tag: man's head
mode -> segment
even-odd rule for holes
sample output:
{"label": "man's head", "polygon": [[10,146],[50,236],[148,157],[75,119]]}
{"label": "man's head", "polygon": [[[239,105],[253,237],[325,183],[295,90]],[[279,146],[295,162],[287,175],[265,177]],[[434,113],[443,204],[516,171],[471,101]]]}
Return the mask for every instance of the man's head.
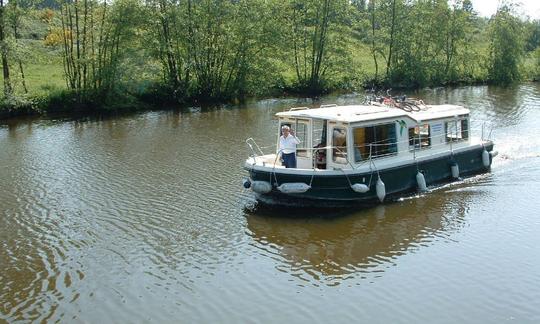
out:
{"label": "man's head", "polygon": [[290,132],[290,127],[286,125],[285,125],[281,127],[282,132],[284,135],[288,135]]}

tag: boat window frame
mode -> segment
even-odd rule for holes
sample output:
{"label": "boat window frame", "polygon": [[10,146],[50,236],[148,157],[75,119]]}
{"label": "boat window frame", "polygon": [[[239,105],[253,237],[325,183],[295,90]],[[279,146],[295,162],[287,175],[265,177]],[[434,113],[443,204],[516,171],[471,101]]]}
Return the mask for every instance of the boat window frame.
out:
{"label": "boat window frame", "polygon": [[[468,141],[470,137],[470,126],[469,115],[460,115],[451,120],[444,120],[444,129],[445,143],[455,143],[464,141]],[[455,136],[449,136],[454,134],[449,133],[449,124],[454,124],[451,126],[455,127]],[[458,126],[459,123],[459,128]]]}
{"label": "boat window frame", "polygon": [[[410,151],[417,150],[422,150],[431,148],[432,144],[432,136],[431,123],[424,123],[418,124],[408,128],[408,143]],[[427,127],[427,135],[422,135],[421,127]],[[418,127],[418,137],[414,134]],[[413,135],[411,138],[411,131],[413,131]],[[423,142],[427,139],[427,143]]]}
{"label": "boat window frame", "polygon": [[357,157],[355,153],[354,162],[357,164],[370,159],[377,159],[395,156],[399,154],[399,142],[398,138],[397,121],[387,120],[377,123],[373,124],[373,123],[361,125],[353,125],[351,128],[352,143],[353,151],[357,152],[356,151],[357,146],[355,140],[355,130],[359,128],[372,128],[384,126],[388,126],[393,127],[395,136],[393,144],[389,143],[387,148],[388,152],[371,156],[368,151],[366,156],[360,152],[361,159],[357,161]]}
{"label": "boat window frame", "polygon": [[[348,154],[349,150],[348,147],[349,143],[348,136],[349,129],[346,125],[340,124],[336,124],[332,122],[329,122],[330,129],[329,136],[331,136],[330,150],[332,159],[331,158],[332,163],[341,165],[348,164]],[[334,135],[334,131],[337,129],[344,132],[345,136],[345,141],[344,145],[339,146],[339,148],[344,148],[345,152],[341,149],[339,149],[335,142],[336,137]],[[337,156],[337,152],[345,153],[341,156]],[[328,143],[328,138],[327,141]]]}
{"label": "boat window frame", "polygon": [[[328,119],[316,118],[311,118],[311,142],[313,161],[313,167],[320,169],[326,169],[327,167],[328,139],[328,133],[329,123]],[[315,133],[319,131],[319,123],[322,123],[322,127],[320,129],[320,135]],[[317,129],[315,128],[317,123]]]}
{"label": "boat window frame", "polygon": [[[299,139],[300,143],[301,144],[297,144],[296,151],[296,157],[305,158],[309,158],[313,155],[311,153],[310,142],[312,141],[311,136],[312,123],[312,119],[308,118],[299,118],[289,117],[287,118],[279,118],[278,123],[278,132],[276,150],[279,154],[279,141],[282,134],[281,128],[285,125],[289,126],[295,132],[295,136]],[[297,124],[305,124],[306,127],[305,132],[305,139],[302,141],[298,138],[297,133]],[[295,125],[295,127],[292,126]]]}
{"label": "boat window frame", "polygon": [[[328,132],[328,121],[327,119],[317,118],[312,118],[311,120],[310,118],[311,124],[311,145],[313,148],[320,147],[326,147],[328,142],[327,134]],[[315,130],[316,132],[315,125],[317,123],[322,123],[322,126],[320,130],[321,132],[320,136],[315,137]]]}

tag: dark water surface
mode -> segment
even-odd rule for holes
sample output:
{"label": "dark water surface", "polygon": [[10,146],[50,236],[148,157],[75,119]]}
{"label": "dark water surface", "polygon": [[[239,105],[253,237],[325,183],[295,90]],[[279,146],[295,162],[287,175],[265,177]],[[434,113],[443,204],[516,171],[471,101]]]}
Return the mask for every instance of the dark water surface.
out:
{"label": "dark water surface", "polygon": [[472,123],[478,136],[483,121],[490,121],[498,155],[490,173],[432,190],[428,193],[361,210],[307,210],[294,212],[295,218],[280,218],[287,210],[257,206],[250,192],[241,188],[242,165],[247,153],[243,140],[253,136],[262,146],[273,145],[276,122],[272,115],[286,107],[327,103],[359,103],[363,96],[351,95],[326,97],[320,102],[297,100],[265,100],[238,107],[222,107],[205,111],[194,107],[189,113],[155,112],[103,120],[14,122],[0,126],[0,322],[32,321],[105,323],[150,322],[261,323],[310,322],[419,323],[540,323],[540,84],[525,84],[515,88],[472,87],[428,90],[420,94],[428,103],[460,103],[472,109]]}

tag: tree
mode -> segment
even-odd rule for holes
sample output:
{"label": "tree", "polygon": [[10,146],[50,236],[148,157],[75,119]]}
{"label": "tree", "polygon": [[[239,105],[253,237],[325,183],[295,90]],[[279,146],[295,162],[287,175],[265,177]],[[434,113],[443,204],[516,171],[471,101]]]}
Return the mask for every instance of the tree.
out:
{"label": "tree", "polygon": [[118,72],[128,39],[133,36],[133,22],[140,20],[135,18],[138,8],[137,2],[132,0],[118,0],[111,4],[106,1],[101,3],[91,0],[66,0],[61,7],[61,17],[63,44],[63,58],[67,87],[74,91],[80,102],[90,101],[101,102],[106,102],[118,86]]}
{"label": "tree", "polygon": [[[384,73],[386,80],[390,79],[393,69],[393,65],[396,60],[394,56],[396,48],[396,44],[399,40],[398,34],[400,34],[403,27],[403,23],[408,12],[407,8],[402,0],[380,0],[378,1],[370,1],[369,6],[372,33],[371,38],[371,51],[376,69],[375,78],[377,78],[379,68],[378,57],[382,57],[384,61],[385,71]],[[404,38],[400,40],[404,43]]]}
{"label": "tree", "polygon": [[474,10],[473,5],[471,0],[463,0],[462,3],[462,7],[463,11],[470,14],[474,14]]}
{"label": "tree", "polygon": [[490,46],[489,77],[491,82],[499,84],[509,84],[520,80],[519,66],[524,54],[524,42],[522,36],[523,32],[521,22],[512,12],[512,7],[506,4],[500,7],[495,15],[491,18],[489,27],[490,31]]}
{"label": "tree", "polygon": [[320,1],[312,0],[300,1],[292,0],[288,5],[290,14],[287,18],[290,34],[289,41],[293,51],[293,65],[296,73],[297,87],[311,93],[318,93],[324,90],[326,80],[325,76],[331,66],[331,57],[334,52],[338,51],[339,38],[344,36],[343,33],[334,33],[334,29],[340,24],[340,20],[346,10],[348,3],[340,0],[326,0]]}
{"label": "tree", "polygon": [[[153,27],[153,33],[150,35],[155,35],[154,39],[157,39],[157,52],[154,52],[161,62],[163,68],[165,83],[173,89],[173,97],[179,97],[181,93],[185,93],[190,78],[187,61],[186,44],[187,33],[182,34],[183,27],[181,24],[181,8],[179,2],[174,0],[152,0],[146,2],[146,8],[150,18],[148,21],[149,25]],[[152,47],[155,41],[150,41],[149,43]],[[189,1],[187,6],[191,6],[191,1]]]}
{"label": "tree", "polygon": [[264,50],[280,43],[276,38],[279,25],[272,10],[278,2],[259,0],[218,1],[210,0],[180,2],[175,0],[148,0],[146,5],[150,18],[151,27],[148,44],[159,50],[149,49],[152,55],[162,63],[164,88],[171,92],[171,97],[179,101],[189,98],[212,101],[242,99],[255,80],[261,78],[254,71],[270,57],[276,54]]}
{"label": "tree", "polygon": [[[358,11],[363,12],[367,9],[368,1],[366,0],[351,0],[351,5],[355,7]],[[371,1],[370,1],[368,2],[373,2]]]}
{"label": "tree", "polygon": [[19,30],[21,22],[22,17],[26,14],[27,8],[31,5],[26,3],[26,8],[21,8],[18,0],[11,0],[8,4],[9,12],[8,16],[9,24],[13,32],[14,42],[15,48],[14,52],[16,52],[15,59],[17,61],[21,78],[24,93],[28,93],[28,89],[27,89],[24,70],[22,60],[18,52],[20,48],[18,41],[20,37]]}
{"label": "tree", "polygon": [[525,23],[526,34],[526,41],[525,48],[527,52],[533,51],[540,46],[540,20],[533,20],[535,21],[530,21]]}
{"label": "tree", "polygon": [[386,71],[386,78],[388,79],[391,69],[392,60],[392,56],[394,49],[396,35],[397,25],[396,17],[397,15],[396,0],[392,0],[391,3],[390,8],[390,28],[389,37],[390,39],[388,43],[388,53]]}
{"label": "tree", "polygon": [[540,48],[538,48],[533,52],[533,56],[535,60],[535,67],[534,80],[536,81],[540,81]]}
{"label": "tree", "polygon": [[6,13],[5,11],[6,7],[4,4],[4,0],[0,0],[0,47],[3,72],[4,90],[4,96],[7,98],[11,96],[13,92],[13,89],[11,84],[10,75],[9,63],[8,58],[8,46],[6,40]]}
{"label": "tree", "polygon": [[[407,1],[399,0],[370,1],[369,8],[372,34],[371,41],[371,51],[375,67],[375,78],[379,72],[379,59],[383,58],[386,68],[384,80],[388,84],[409,87],[420,87],[428,85],[452,83],[458,79],[461,66],[466,60],[463,48],[467,47],[466,36],[470,28],[472,14],[464,9],[465,2],[455,1],[451,8],[446,0]],[[473,10],[470,6],[466,10]]]}
{"label": "tree", "polygon": [[375,67],[375,77],[374,75],[375,82],[378,78],[378,69],[379,71],[377,56],[378,49],[376,45],[377,44],[376,37],[376,31],[377,27],[376,22],[376,0],[371,0],[369,3],[370,20],[371,24],[371,52],[373,59]]}

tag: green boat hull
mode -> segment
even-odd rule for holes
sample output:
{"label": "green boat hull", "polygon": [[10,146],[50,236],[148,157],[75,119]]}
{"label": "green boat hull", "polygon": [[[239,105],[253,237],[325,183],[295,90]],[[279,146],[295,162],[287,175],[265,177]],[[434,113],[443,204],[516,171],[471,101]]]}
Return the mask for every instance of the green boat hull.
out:
{"label": "green boat hull", "polygon": [[[451,165],[455,163],[459,166],[459,176],[463,177],[488,172],[491,168],[484,165],[482,159],[483,147],[478,147],[455,154],[423,161],[417,164],[413,162],[396,167],[378,170],[379,172],[367,172],[350,175],[335,175],[315,174],[314,176],[305,174],[294,174],[262,171],[253,169],[249,170],[251,181],[264,181],[271,182],[272,188],[271,192],[264,194],[259,194],[259,198],[266,202],[270,199],[273,203],[288,202],[292,199],[316,202],[326,201],[345,202],[373,202],[379,200],[376,191],[376,185],[379,175],[385,186],[386,194],[384,200],[388,200],[405,193],[416,191],[418,187],[416,176],[419,170],[424,176],[427,185],[431,186],[456,180],[452,177]],[[283,183],[300,183],[311,184],[311,188],[303,193],[283,193],[276,188]],[[370,188],[366,193],[355,192],[350,185],[356,183],[365,184]],[[489,153],[493,150],[493,143],[484,147]],[[490,153],[489,157],[491,166],[492,157]]]}

